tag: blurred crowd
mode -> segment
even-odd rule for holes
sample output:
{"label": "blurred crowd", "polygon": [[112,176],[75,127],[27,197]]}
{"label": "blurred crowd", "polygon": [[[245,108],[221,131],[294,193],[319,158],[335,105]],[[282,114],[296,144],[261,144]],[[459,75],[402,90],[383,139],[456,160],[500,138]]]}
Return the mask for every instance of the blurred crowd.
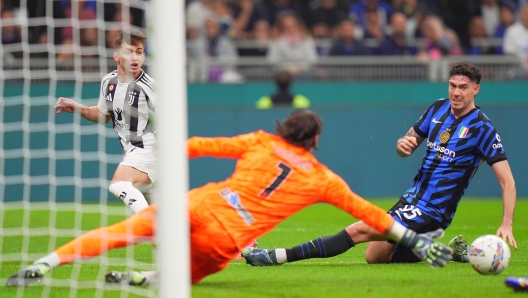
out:
{"label": "blurred crowd", "polygon": [[[202,60],[233,61],[239,58],[260,56],[273,63],[282,63],[281,68],[302,76],[316,60],[326,56],[414,56],[424,61],[438,60],[445,56],[470,55],[514,55],[525,61],[528,56],[528,4],[523,0],[192,0],[186,2],[186,32],[188,57]],[[214,81],[210,71],[208,81]]]}
{"label": "blurred crowd", "polygon": [[[412,55],[427,59],[439,59],[447,55],[494,55],[509,54],[525,58],[528,53],[528,7],[527,0],[185,0],[187,51],[188,58],[208,59],[213,58],[222,61],[232,61],[240,57],[265,57],[270,61],[300,61],[310,64],[322,56],[387,55]],[[59,60],[74,55],[72,44],[80,44],[83,48],[83,55],[98,55],[98,45],[105,43],[108,49],[112,49],[116,33],[122,28],[124,23],[145,28],[145,8],[128,6],[118,3],[91,0],[87,1],[53,0],[51,5],[45,0],[28,1],[26,16],[20,16],[20,0],[1,0],[2,45],[20,44],[22,32],[20,18],[29,19],[52,15],[56,22],[54,28],[28,25],[26,35],[30,44],[43,44],[42,50],[32,51],[31,56],[46,56],[48,42],[59,46],[56,54]],[[71,27],[75,24],[69,21],[74,15],[84,26]],[[96,20],[103,18],[106,26],[102,30]],[[303,65],[298,64],[292,72],[302,71]],[[16,58],[22,55],[22,50],[13,52]],[[79,38],[73,33],[79,29]],[[144,4],[145,0],[132,1]],[[45,11],[51,7],[51,14]]]}
{"label": "blurred crowd", "polygon": [[528,8],[522,0],[330,0],[193,0],[186,3],[186,22],[187,38],[190,44],[189,57],[214,57],[222,59],[233,59],[238,56],[266,56],[273,61],[279,59],[312,61],[321,56],[375,55],[417,55],[434,59],[447,55],[484,55],[505,54],[525,55],[528,51]]}
{"label": "blurred crowd", "polygon": [[[24,50],[20,44],[23,34],[30,45],[30,57],[48,57],[51,51],[55,51],[58,62],[71,58],[77,53],[73,45],[78,44],[82,50],[80,54],[85,57],[96,57],[102,54],[99,45],[104,44],[107,49],[115,48],[114,42],[121,29],[126,25],[145,28],[145,12],[144,5],[126,6],[122,3],[105,3],[93,0],[84,1],[66,0],[28,0],[25,8],[20,8],[21,0],[1,0],[0,4],[2,35],[2,45],[15,57],[22,57]],[[102,29],[98,20],[104,20],[104,29]],[[50,21],[45,19],[50,16],[54,19]],[[49,42],[57,47],[48,47]],[[142,0],[134,2],[146,2]]]}

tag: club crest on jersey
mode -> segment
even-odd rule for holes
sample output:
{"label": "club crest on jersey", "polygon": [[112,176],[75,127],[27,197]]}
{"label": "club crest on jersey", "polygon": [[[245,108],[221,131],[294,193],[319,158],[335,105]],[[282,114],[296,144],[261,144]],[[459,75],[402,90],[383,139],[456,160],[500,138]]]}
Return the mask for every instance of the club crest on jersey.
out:
{"label": "club crest on jersey", "polygon": [[445,131],[441,133],[439,138],[441,143],[447,143],[449,140],[451,136],[449,132]]}
{"label": "club crest on jersey", "polygon": [[131,105],[134,103],[134,100],[138,94],[136,91],[129,91],[128,93],[129,101],[128,99],[128,104]]}
{"label": "club crest on jersey", "polygon": [[463,128],[462,126],[458,132],[458,137],[461,138],[465,138],[467,135],[469,131],[469,129],[468,128],[463,126]]}
{"label": "club crest on jersey", "polygon": [[108,91],[111,92],[114,90],[115,86],[114,84],[109,84],[108,87]]}

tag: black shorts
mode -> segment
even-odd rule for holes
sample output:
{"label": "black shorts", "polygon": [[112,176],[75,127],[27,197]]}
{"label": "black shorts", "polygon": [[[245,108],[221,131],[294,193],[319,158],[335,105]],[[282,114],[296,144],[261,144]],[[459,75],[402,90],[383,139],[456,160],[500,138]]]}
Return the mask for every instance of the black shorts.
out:
{"label": "black shorts", "polygon": [[[446,229],[439,222],[426,212],[425,212],[403,200],[399,200],[388,212],[393,218],[407,228],[419,233],[423,233],[433,231],[439,228]],[[388,241],[396,246],[396,250],[391,260],[392,263],[407,263],[420,262],[419,258],[415,256],[411,249],[399,245],[392,241]]]}

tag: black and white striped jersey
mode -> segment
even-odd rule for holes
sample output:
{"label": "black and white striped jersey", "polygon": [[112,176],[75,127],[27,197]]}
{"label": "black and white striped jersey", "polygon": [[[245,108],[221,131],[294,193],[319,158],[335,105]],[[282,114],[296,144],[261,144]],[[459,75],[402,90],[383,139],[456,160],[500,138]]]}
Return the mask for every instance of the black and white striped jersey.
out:
{"label": "black and white striped jersey", "polygon": [[123,152],[129,151],[133,146],[143,148],[154,148],[155,144],[155,129],[153,126],[153,119],[156,113],[155,107],[156,103],[153,88],[154,82],[152,78],[142,70],[140,75],[133,81],[129,83],[119,83],[118,76],[117,70],[104,76],[101,83],[101,91],[98,104],[99,110],[106,115],[110,115],[112,119],[114,128],[119,137],[122,146]]}

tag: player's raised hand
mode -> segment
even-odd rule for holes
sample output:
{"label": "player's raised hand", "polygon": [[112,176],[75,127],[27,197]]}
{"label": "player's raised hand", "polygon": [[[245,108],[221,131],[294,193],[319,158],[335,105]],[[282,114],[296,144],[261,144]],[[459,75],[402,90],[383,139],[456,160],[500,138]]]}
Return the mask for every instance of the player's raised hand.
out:
{"label": "player's raised hand", "polygon": [[397,141],[396,148],[398,155],[405,157],[409,156],[413,153],[413,149],[417,147],[418,146],[418,142],[415,136],[408,136],[406,135],[401,138]]}
{"label": "player's raised hand", "polygon": [[57,109],[56,112],[56,114],[58,114],[62,112],[67,112],[72,113],[75,111],[77,103],[74,100],[62,97],[60,97],[57,101],[57,102],[54,108]]}

